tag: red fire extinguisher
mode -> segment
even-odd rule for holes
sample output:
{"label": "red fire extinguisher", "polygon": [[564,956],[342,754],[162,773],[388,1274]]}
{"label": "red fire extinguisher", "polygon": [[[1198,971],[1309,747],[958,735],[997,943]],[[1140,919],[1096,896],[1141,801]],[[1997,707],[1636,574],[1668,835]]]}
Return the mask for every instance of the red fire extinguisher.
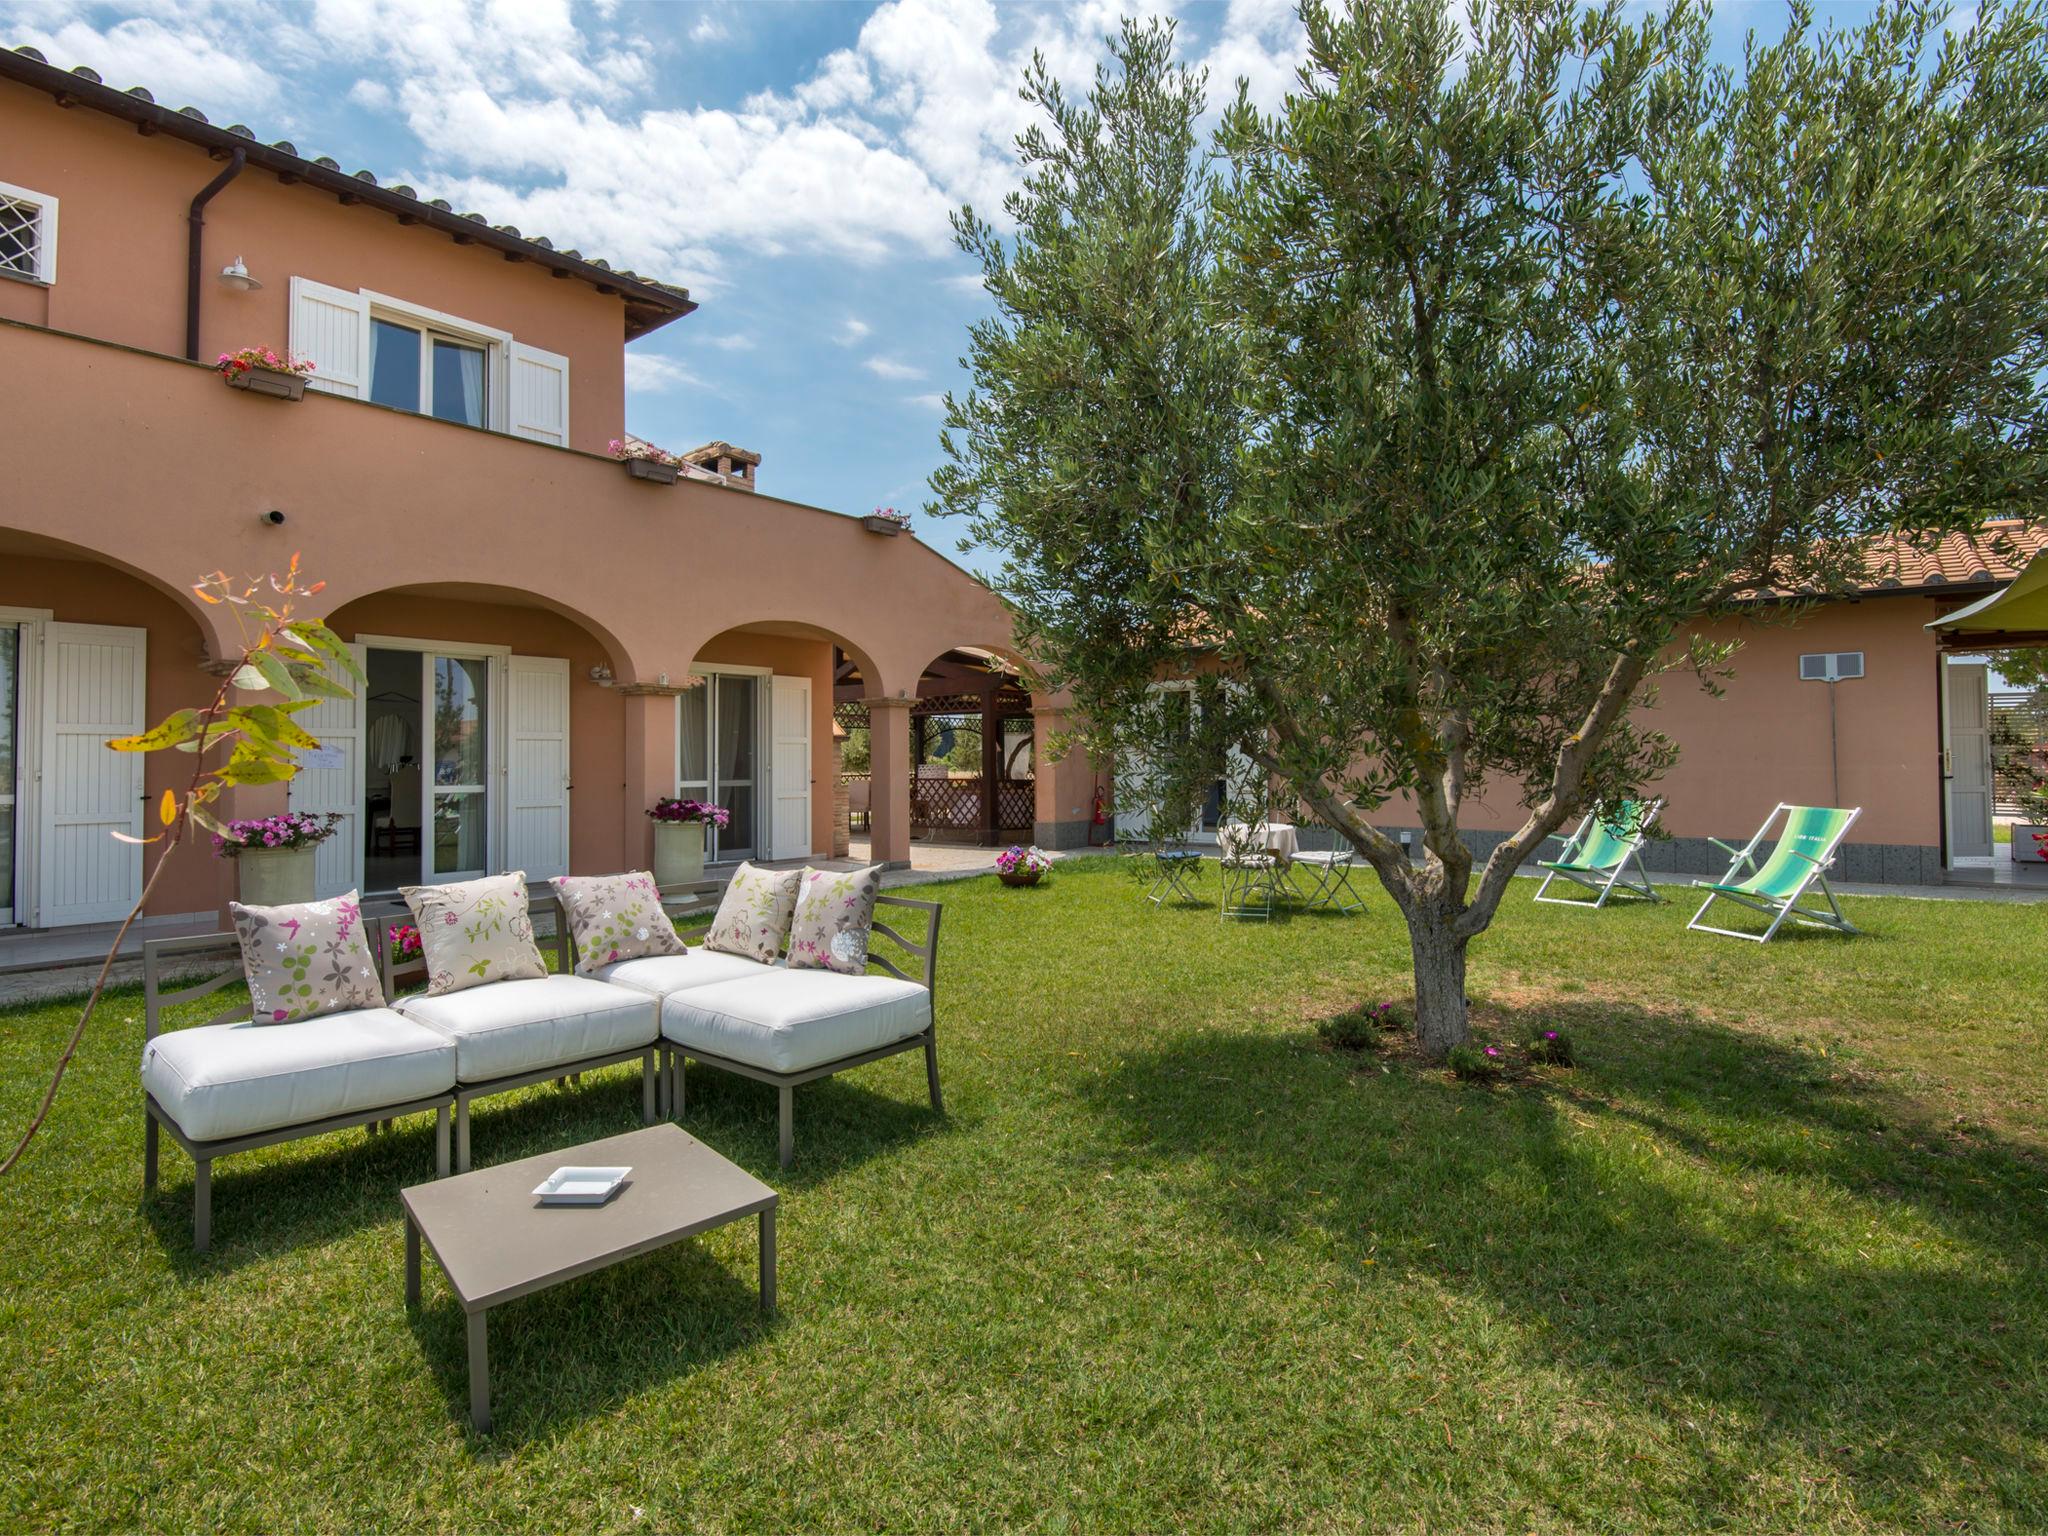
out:
{"label": "red fire extinguisher", "polygon": [[[1106,829],[1109,821],[1105,791],[1099,783],[1094,790],[1092,823],[1089,841],[1091,846],[1096,846],[1098,841],[1095,829],[1102,828]],[[1105,844],[1108,840],[1106,830],[1100,840]]]}

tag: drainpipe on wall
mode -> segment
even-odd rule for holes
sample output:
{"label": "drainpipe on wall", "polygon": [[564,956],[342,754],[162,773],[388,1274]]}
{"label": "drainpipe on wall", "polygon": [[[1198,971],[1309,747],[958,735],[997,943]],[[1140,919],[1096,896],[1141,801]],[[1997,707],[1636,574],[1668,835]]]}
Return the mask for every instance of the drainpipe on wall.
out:
{"label": "drainpipe on wall", "polygon": [[200,296],[202,283],[204,210],[210,200],[242,171],[246,163],[246,151],[237,147],[232,153],[228,165],[194,197],[189,209],[188,262],[188,281],[186,303],[186,355],[189,360],[199,361]]}

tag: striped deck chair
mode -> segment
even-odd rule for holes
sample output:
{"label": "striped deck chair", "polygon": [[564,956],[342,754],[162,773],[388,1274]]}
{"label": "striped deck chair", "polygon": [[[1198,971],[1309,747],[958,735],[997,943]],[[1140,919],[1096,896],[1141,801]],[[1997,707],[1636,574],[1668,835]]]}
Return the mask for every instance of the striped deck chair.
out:
{"label": "striped deck chair", "polygon": [[[1617,887],[1652,901],[1660,901],[1640,858],[1640,848],[1663,805],[1661,798],[1644,804],[1631,800],[1623,801],[1616,815],[1606,817],[1597,809],[1586,815],[1557,860],[1540,862],[1547,873],[1535,896],[1535,901],[1598,910]],[[1552,897],[1545,895],[1553,881],[1561,878],[1598,893],[1591,903],[1567,896]]]}
{"label": "striped deck chair", "polygon": [[[1780,803],[1744,848],[1737,849],[1716,839],[1709,839],[1732,855],[1731,865],[1721,880],[1693,882],[1710,893],[1687,927],[1702,931],[1762,942],[1768,941],[1787,918],[1851,934],[1859,932],[1842,914],[1825,877],[1838,847],[1861,810],[1801,807]],[[1702,921],[1716,899],[1730,900],[1773,917],[1765,933],[1757,934],[1715,927]],[[1785,814],[1784,826],[1767,860],[1758,864],[1757,850],[1781,812]],[[1800,904],[1800,899],[1811,885],[1817,885],[1827,908]]]}

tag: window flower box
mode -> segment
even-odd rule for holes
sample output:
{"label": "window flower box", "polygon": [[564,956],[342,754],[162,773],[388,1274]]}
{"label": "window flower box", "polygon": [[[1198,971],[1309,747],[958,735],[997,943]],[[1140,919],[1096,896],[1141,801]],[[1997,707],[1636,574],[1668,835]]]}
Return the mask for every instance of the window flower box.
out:
{"label": "window flower box", "polygon": [[875,512],[861,518],[862,526],[869,532],[891,537],[897,536],[909,530],[910,524],[909,515],[892,508],[878,508]]}
{"label": "window flower box", "polygon": [[265,368],[250,368],[229,376],[227,381],[230,387],[271,397],[295,401],[302,399],[306,386],[305,376],[284,371]]}
{"label": "window flower box", "polygon": [[270,397],[296,401],[303,398],[308,377],[315,367],[311,361],[277,353],[266,347],[254,347],[220,355],[215,366],[230,387]]}
{"label": "window flower box", "polygon": [[680,457],[646,442],[613,439],[609,444],[609,451],[614,458],[623,462],[630,477],[658,484],[674,484],[679,477],[683,463]]}

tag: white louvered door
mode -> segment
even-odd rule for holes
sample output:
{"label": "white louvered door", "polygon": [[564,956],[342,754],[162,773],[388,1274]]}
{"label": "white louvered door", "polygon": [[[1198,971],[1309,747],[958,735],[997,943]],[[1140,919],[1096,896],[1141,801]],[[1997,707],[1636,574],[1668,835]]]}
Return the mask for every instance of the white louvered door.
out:
{"label": "white louvered door", "polygon": [[[322,899],[362,889],[365,840],[364,813],[365,784],[362,733],[363,702],[353,695],[347,699],[323,698],[315,707],[297,716],[297,722],[320,741],[320,748],[299,751],[299,770],[287,788],[291,809],[309,814],[338,814],[337,834],[317,846],[315,858],[315,892]],[[364,647],[352,646],[359,668],[364,665]],[[361,686],[339,675],[335,678],[360,693]]]}
{"label": "white louvered door", "polygon": [[570,766],[569,761],[569,663],[565,659],[512,656],[508,664],[509,720],[506,783],[507,869],[523,869],[529,882],[569,873]]}
{"label": "white louvered door", "polygon": [[125,916],[140,896],[143,876],[143,849],[112,834],[143,835],[144,754],[109,751],[105,741],[144,730],[146,633],[143,629],[51,622],[44,626],[40,747],[37,922],[46,927],[117,920]]}

